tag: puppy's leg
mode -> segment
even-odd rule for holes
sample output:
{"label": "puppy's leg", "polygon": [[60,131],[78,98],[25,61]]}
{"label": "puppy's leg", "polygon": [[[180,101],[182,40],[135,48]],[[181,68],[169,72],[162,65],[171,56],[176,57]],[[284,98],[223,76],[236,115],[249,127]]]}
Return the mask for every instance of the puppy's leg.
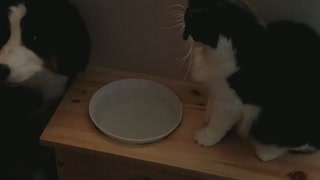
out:
{"label": "puppy's leg", "polygon": [[287,152],[288,150],[288,148],[279,147],[271,145],[265,145],[258,142],[255,142],[255,147],[256,153],[260,160],[264,161],[268,161],[273,160],[281,156]]}
{"label": "puppy's leg", "polygon": [[261,111],[261,108],[258,106],[250,104],[244,104],[241,108],[242,115],[241,119],[237,125],[237,131],[238,133],[241,137],[246,138],[249,136],[252,125],[255,120],[257,120],[259,115]]}
{"label": "puppy's leg", "polygon": [[205,146],[212,146],[219,142],[225,135],[238,121],[241,114],[241,110],[240,108],[242,104],[240,99],[237,96],[234,91],[227,86],[229,88],[220,89],[223,93],[216,93],[220,90],[216,88],[217,92],[211,97],[210,97],[211,101],[209,106],[211,109],[207,109],[206,116],[209,120],[207,126],[196,133],[195,138],[198,144]]}
{"label": "puppy's leg", "polygon": [[212,95],[211,97],[210,95],[208,100],[206,109],[205,114],[205,122],[208,123],[210,119],[212,107],[213,99]]}

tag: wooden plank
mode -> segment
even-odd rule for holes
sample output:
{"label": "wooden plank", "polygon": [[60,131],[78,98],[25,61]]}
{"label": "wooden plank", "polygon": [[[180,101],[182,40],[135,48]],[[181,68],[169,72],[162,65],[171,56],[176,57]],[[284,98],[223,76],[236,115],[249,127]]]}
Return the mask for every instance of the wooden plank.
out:
{"label": "wooden plank", "polygon": [[[60,180],[77,180],[81,179],[88,180],[104,180],[108,179],[113,180],[144,180],[148,179],[157,180],[204,180],[210,178],[203,178],[186,173],[183,173],[183,171],[165,167],[154,164],[144,162],[129,160],[121,158],[98,158],[92,155],[83,153],[75,153],[71,151],[57,150],[56,155],[60,170]],[[215,176],[214,180],[222,180],[224,179]]]}
{"label": "wooden plank", "polygon": [[[252,147],[247,143],[231,135],[226,138],[219,144],[210,148],[199,147],[193,140],[193,136],[195,132],[203,126],[204,109],[206,102],[207,93],[204,87],[196,83],[184,82],[138,73],[134,73],[112,69],[92,66],[87,72],[81,75],[68,91],[41,137],[41,142],[45,145],[51,146],[60,149],[65,149],[80,152],[90,153],[99,157],[105,157],[110,158],[121,157],[129,160],[136,161],[146,162],[187,171],[190,175],[194,174],[200,177],[221,177],[250,180],[255,180],[290,179],[289,174],[294,172],[301,171],[305,173],[309,180],[320,180],[320,154],[306,155],[294,155],[288,154],[280,158],[270,162],[265,163],[258,160]],[[95,128],[88,115],[88,104],[94,92],[107,83],[124,78],[137,78],[150,79],[161,83],[167,86],[175,92],[183,103],[184,107],[184,114],[182,123],[175,132],[165,139],[155,143],[146,145],[127,145],[116,142],[103,135]]]}

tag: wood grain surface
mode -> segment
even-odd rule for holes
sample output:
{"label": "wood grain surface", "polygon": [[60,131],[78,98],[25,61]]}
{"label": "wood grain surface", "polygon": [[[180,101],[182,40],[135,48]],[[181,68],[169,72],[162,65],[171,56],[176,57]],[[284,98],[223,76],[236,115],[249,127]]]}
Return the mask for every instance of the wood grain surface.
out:
{"label": "wood grain surface", "polygon": [[[196,144],[193,139],[194,133],[204,125],[204,113],[207,97],[206,89],[202,86],[196,83],[186,82],[144,74],[137,73],[95,66],[90,66],[86,72],[80,75],[68,91],[62,101],[43,133],[40,139],[42,144],[55,148],[60,151],[66,151],[95,157],[98,159],[120,159],[128,164],[136,162],[143,163],[168,169],[188,176],[209,179],[215,179],[218,177],[232,179],[255,180],[272,180],[274,179],[289,180],[297,178],[301,178],[297,180],[320,180],[320,154],[304,155],[299,155],[287,154],[280,158],[270,162],[261,162],[255,155],[253,147],[248,143],[238,138],[231,133],[220,143],[213,147],[202,147]],[[137,78],[153,80],[165,85],[175,92],[183,103],[184,109],[184,113],[182,123],[171,135],[164,139],[155,143],[144,145],[129,145],[119,143],[105,136],[96,129],[91,121],[88,112],[88,107],[90,99],[97,90],[106,84],[113,81],[126,78]]]}

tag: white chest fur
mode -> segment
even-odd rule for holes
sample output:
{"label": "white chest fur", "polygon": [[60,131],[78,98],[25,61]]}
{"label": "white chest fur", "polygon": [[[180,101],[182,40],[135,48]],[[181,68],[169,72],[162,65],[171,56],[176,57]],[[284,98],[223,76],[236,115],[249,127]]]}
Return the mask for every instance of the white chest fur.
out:
{"label": "white chest fur", "polygon": [[218,41],[217,48],[212,48],[204,44],[197,42],[193,42],[192,61],[192,77],[197,81],[203,82],[208,85],[211,85],[217,81],[225,80],[230,75],[237,71],[235,54],[235,50],[233,48],[232,42],[225,37],[224,36],[220,36]]}
{"label": "white chest fur", "polygon": [[224,136],[238,121],[241,117],[241,110],[242,102],[233,89],[230,88],[226,78],[237,71],[235,53],[231,41],[220,35],[217,46],[215,49],[201,43],[193,42],[192,63],[192,76],[195,80],[206,84],[210,92],[205,118],[208,123],[208,125],[197,133],[195,138],[198,143],[205,146],[212,146],[219,142]]}

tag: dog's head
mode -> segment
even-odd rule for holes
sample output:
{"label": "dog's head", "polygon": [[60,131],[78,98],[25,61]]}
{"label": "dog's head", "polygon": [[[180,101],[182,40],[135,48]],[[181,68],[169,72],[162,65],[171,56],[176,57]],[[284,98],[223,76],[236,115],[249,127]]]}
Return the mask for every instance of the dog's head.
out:
{"label": "dog's head", "polygon": [[66,0],[4,0],[0,2],[0,83],[10,86],[27,86],[32,88],[36,88],[41,91],[45,91],[44,86],[52,88],[58,84],[61,89],[67,78],[74,75],[84,67],[88,59],[90,49],[89,36],[84,24],[76,9]]}
{"label": "dog's head", "polygon": [[241,32],[242,27],[246,27],[253,26],[250,24],[257,24],[258,20],[251,10],[246,5],[241,2],[237,0],[188,0],[189,4],[186,10],[184,18],[185,22],[185,29],[183,37],[187,39],[190,35],[194,41],[198,41],[215,48],[220,35],[223,35],[229,38],[232,38],[232,36],[237,34],[237,32]]}
{"label": "dog's head", "polygon": [[[28,39],[29,34],[23,34],[22,25],[23,18],[25,18],[27,11],[26,6],[22,4],[18,4],[9,7],[7,13],[8,19],[2,19],[2,24],[1,28],[3,28],[1,36],[1,40],[0,63],[0,81],[5,82],[10,84],[14,84],[23,82],[29,79],[38,73],[44,70],[44,63],[41,59],[31,48],[26,45],[29,45],[22,40]],[[34,35],[34,41],[36,38]]]}

